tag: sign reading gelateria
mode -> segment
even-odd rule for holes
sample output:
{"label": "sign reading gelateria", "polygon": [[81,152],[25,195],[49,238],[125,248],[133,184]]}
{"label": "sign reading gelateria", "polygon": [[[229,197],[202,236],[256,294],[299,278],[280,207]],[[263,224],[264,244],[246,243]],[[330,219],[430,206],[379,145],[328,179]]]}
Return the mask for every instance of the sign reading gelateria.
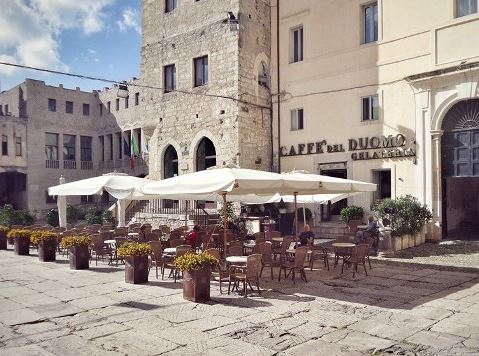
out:
{"label": "sign reading gelateria", "polygon": [[[411,157],[416,155],[414,147],[407,147],[407,140],[406,136],[402,134],[395,135],[364,137],[356,139],[352,138],[348,140],[348,151],[351,152],[351,160],[361,160],[382,159],[402,157]],[[302,143],[288,147],[284,146],[281,147],[281,157],[304,155],[330,153],[347,152],[343,144],[328,144],[326,140],[322,140],[314,143]],[[376,151],[371,152],[372,149]]]}

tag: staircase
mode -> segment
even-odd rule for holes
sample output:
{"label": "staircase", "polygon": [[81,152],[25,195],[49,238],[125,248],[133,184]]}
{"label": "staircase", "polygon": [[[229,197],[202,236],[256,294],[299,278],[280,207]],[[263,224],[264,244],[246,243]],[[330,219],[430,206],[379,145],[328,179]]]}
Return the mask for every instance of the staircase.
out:
{"label": "staircase", "polygon": [[[174,228],[185,225],[185,215],[186,205],[185,201],[178,201],[162,199],[154,199],[145,201],[132,201],[126,210],[126,219],[127,223],[136,222],[149,222],[156,226],[164,224]],[[219,218],[216,209],[206,209],[198,206],[193,202],[188,202],[188,210],[187,208],[188,217],[187,225],[193,227],[194,225],[205,226],[216,223]]]}
{"label": "staircase", "polygon": [[315,234],[316,238],[329,238],[334,239],[338,236],[346,235],[349,234],[349,230],[346,224],[342,222],[338,221],[329,221],[325,222],[321,222],[317,225],[313,226],[312,229]]}

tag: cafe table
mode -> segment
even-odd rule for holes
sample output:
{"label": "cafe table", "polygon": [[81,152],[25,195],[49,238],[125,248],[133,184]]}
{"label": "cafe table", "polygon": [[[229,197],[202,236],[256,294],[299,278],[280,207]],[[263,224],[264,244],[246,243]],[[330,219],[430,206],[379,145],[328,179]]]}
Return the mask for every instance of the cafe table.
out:
{"label": "cafe table", "polygon": [[228,256],[227,258],[226,256],[226,261],[229,263],[235,264],[236,263],[242,264],[246,264],[248,256]]}
{"label": "cafe table", "polygon": [[344,259],[345,256],[351,256],[352,252],[352,250],[357,246],[353,243],[333,243],[331,246],[335,248],[335,259],[334,266],[338,266],[339,258],[341,257]]}
{"label": "cafe table", "polygon": [[165,255],[174,256],[176,253],[176,247],[168,247],[170,248],[165,248],[163,251],[163,252]]}

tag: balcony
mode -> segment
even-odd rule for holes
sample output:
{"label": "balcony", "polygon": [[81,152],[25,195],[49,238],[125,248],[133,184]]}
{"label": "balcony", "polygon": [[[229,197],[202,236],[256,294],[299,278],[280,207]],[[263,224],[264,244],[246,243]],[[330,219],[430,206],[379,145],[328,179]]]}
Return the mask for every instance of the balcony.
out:
{"label": "balcony", "polygon": [[76,169],[76,161],[72,160],[64,160],[63,163],[63,168],[66,169]]}
{"label": "balcony", "polygon": [[80,161],[80,164],[81,170],[93,170],[93,162],[91,161]]}
{"label": "balcony", "polygon": [[45,161],[46,165],[46,169],[47,168],[59,169],[59,160],[47,160]]}

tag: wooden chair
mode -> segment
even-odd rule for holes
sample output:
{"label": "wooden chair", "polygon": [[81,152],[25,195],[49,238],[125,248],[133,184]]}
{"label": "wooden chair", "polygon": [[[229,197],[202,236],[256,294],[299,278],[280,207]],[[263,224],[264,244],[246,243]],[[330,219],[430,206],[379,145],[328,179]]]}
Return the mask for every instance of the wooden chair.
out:
{"label": "wooden chair", "polygon": [[235,245],[228,247],[228,256],[243,256],[243,247],[241,246]]}
{"label": "wooden chair", "polygon": [[99,236],[100,234],[100,237],[104,240],[102,241],[111,240],[113,239],[113,233],[109,231],[100,231]]}
{"label": "wooden chair", "polygon": [[277,255],[281,255],[279,256],[285,255],[286,252],[289,248],[294,239],[292,236],[285,236],[281,244],[280,248],[276,249],[273,249],[273,255],[275,260],[277,257]]}
{"label": "wooden chair", "polygon": [[163,266],[162,271],[162,281],[164,277],[164,269],[166,268],[170,269],[170,277],[172,273],[174,277],[174,281],[176,284],[178,274],[178,270],[176,268],[175,259],[189,252],[191,252],[191,246],[189,245],[180,245],[176,247],[176,254],[174,259],[168,259],[170,260],[163,259],[164,263],[161,265]]}
{"label": "wooden chair", "polygon": [[150,241],[149,243],[152,249],[151,258],[151,262],[152,266],[154,263],[156,270],[156,277],[158,280],[158,267],[160,267],[161,274],[163,275],[163,247],[161,242],[159,241]]}
{"label": "wooden chair", "polygon": [[174,240],[170,240],[170,247],[174,248],[184,244],[184,243],[185,242],[180,239],[172,239]]}
{"label": "wooden chair", "polygon": [[220,294],[222,294],[222,282],[228,282],[229,280],[229,272],[226,268],[226,267],[221,258],[221,255],[219,250],[214,248],[211,248],[204,251],[207,253],[213,256],[219,260],[217,261],[220,261],[218,265],[214,266],[212,266],[212,276],[214,280],[219,280]]}
{"label": "wooden chair", "polygon": [[91,258],[95,253],[95,262],[97,266],[98,258],[101,257],[103,261],[104,256],[108,256],[110,260],[109,262],[110,264],[113,257],[113,250],[110,246],[106,245],[105,244],[103,238],[98,234],[94,235],[92,235],[91,252]]}
{"label": "wooden chair", "polygon": [[366,243],[368,246],[367,261],[368,259],[369,268],[372,269],[370,258],[371,251],[372,252],[374,252],[374,247],[375,240],[373,237],[366,235]]}
{"label": "wooden chair", "polygon": [[273,259],[273,255],[272,244],[268,242],[259,245],[259,250],[262,257],[262,265],[260,273],[260,278],[262,275],[263,269],[268,266],[271,270],[271,280],[275,279],[274,278],[273,271],[273,267],[280,267],[281,265],[280,261],[277,261]]}
{"label": "wooden chair", "polygon": [[118,227],[114,229],[115,231],[113,233],[113,237],[117,237],[118,236],[123,237],[127,236],[128,232],[128,228],[126,227]]}
{"label": "wooden chair", "polygon": [[[300,273],[301,279],[307,282],[305,271],[304,264],[308,251],[308,247],[306,246],[296,247],[295,253],[294,260],[290,261],[285,260],[281,262],[278,280],[280,282],[281,275],[281,271],[285,271],[284,272],[285,279],[292,273],[293,284],[295,284],[295,273],[296,271]],[[285,273],[289,270],[288,274]]]}
{"label": "wooden chair", "polygon": [[[335,250],[334,265],[335,268],[339,262],[339,259],[350,255],[352,249],[348,248],[337,248],[336,246]],[[340,235],[336,237],[336,242],[339,243],[350,243],[353,241],[352,240],[351,236],[345,235]]]}
{"label": "wooden chair", "polygon": [[310,270],[312,271],[313,269],[313,265],[315,260],[323,260],[324,265],[327,269],[328,271],[330,270],[329,263],[328,254],[328,250],[327,248],[316,246],[318,247],[314,247],[311,242],[310,250],[311,249],[310,259],[309,264],[310,262]]}
{"label": "wooden chair", "polygon": [[233,282],[233,289],[241,282],[243,283],[244,297],[247,297],[247,286],[248,284],[252,292],[254,291],[251,285],[251,282],[255,283],[257,287],[258,294],[260,294],[259,281],[259,275],[261,267],[261,254],[253,254],[248,256],[246,266],[231,266],[230,268],[228,288],[228,294],[230,294],[231,286]]}
{"label": "wooden chair", "polygon": [[117,255],[117,249],[123,244],[128,241],[126,237],[116,237],[114,238],[115,242],[115,250],[114,257],[116,261],[117,266],[120,259],[123,263],[123,259]]}
{"label": "wooden chair", "polygon": [[345,263],[351,264],[353,267],[353,279],[354,277],[356,272],[358,272],[358,264],[362,264],[365,272],[366,276],[368,275],[367,270],[365,265],[367,256],[368,255],[369,247],[367,244],[362,244],[355,247],[352,255],[343,259],[342,270],[341,274],[342,273],[343,273]]}

